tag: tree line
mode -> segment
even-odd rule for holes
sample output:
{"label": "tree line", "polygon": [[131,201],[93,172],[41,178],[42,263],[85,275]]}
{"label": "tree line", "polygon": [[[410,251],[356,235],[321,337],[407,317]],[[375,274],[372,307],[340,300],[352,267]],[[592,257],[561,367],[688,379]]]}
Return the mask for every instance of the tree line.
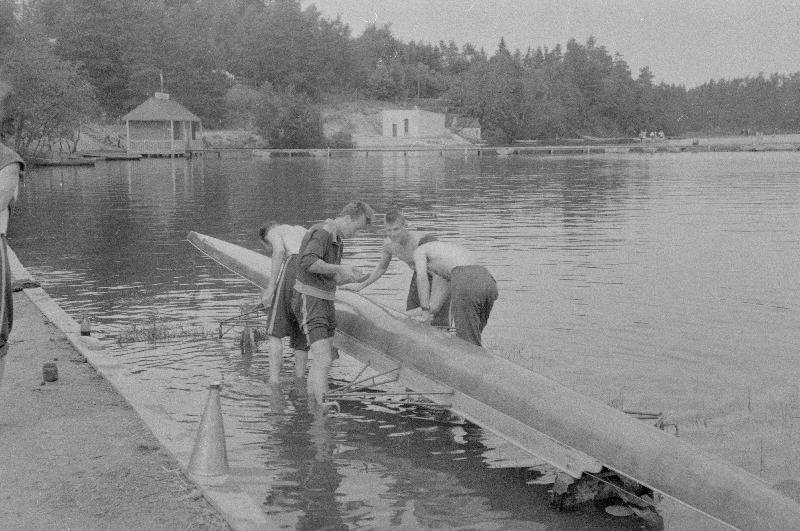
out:
{"label": "tree line", "polygon": [[583,44],[572,38],[564,45],[510,51],[503,39],[491,55],[471,44],[403,42],[392,34],[390,26],[370,25],[356,38],[340,19],[324,18],[312,4],[305,8],[296,0],[0,0],[0,65],[15,88],[2,130],[22,152],[75,139],[76,124],[89,120],[113,122],[160,89],[169,93],[203,120],[207,128],[248,127],[259,130],[273,147],[304,147],[347,144],[347,138],[324,139],[319,104],[329,100],[372,99],[402,103],[421,101],[447,111],[479,120],[486,141],[505,144],[520,139],[635,136],[641,131],[663,131],[668,137],[696,133],[733,133],[743,131],[800,131],[800,73],[713,81],[688,90],[682,85],[654,84],[654,75],[647,66],[634,75],[625,60],[590,38]]}

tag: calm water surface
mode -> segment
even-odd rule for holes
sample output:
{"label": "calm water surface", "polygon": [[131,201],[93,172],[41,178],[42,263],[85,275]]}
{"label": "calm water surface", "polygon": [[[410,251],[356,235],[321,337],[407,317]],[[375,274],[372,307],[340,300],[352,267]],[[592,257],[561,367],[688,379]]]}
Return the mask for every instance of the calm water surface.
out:
{"label": "calm water surface", "polygon": [[[547,508],[547,487],[527,485],[518,469],[492,468],[492,452],[502,445],[475,429],[405,417],[378,409],[347,408],[340,417],[316,418],[287,370],[280,389],[268,389],[265,351],[243,356],[235,333],[216,338],[218,323],[258,296],[250,286],[205,258],[184,240],[191,229],[258,250],[257,227],[268,218],[304,225],[335,215],[348,200],[362,197],[380,212],[397,205],[409,214],[410,226],[471,247],[498,280],[500,295],[484,335],[486,346],[603,402],[625,395],[626,406],[655,411],[679,410],[687,380],[709,379],[736,393],[743,383],[777,388],[796,386],[800,325],[797,265],[800,261],[800,153],[788,152],[522,157],[476,157],[423,155],[338,158],[155,160],[99,164],[93,168],[38,168],[30,171],[11,225],[10,242],[22,261],[51,295],[75,318],[91,313],[98,337],[163,400],[178,422],[197,422],[197,399],[212,379],[223,378],[227,429],[247,460],[262,462],[275,481],[263,500],[266,511],[290,527],[306,529],[404,526],[485,529],[629,529],[641,524],[590,511],[558,515]],[[402,308],[411,271],[395,261],[386,275],[363,294]],[[369,268],[379,258],[381,235],[377,229],[347,243],[344,260]],[[146,340],[146,332],[180,336],[156,343]],[[340,367],[333,375],[345,379],[352,368]]]}

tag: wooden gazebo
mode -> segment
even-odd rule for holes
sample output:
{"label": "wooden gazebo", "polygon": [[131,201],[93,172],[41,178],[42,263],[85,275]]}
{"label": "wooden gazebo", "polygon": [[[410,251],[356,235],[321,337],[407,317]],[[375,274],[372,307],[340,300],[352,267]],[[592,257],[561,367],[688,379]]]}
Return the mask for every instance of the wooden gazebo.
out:
{"label": "wooden gazebo", "polygon": [[200,119],[176,101],[170,99],[167,93],[156,92],[156,94],[121,118],[126,122],[127,152],[149,156],[167,156],[184,155],[190,151],[202,148],[202,124]]}

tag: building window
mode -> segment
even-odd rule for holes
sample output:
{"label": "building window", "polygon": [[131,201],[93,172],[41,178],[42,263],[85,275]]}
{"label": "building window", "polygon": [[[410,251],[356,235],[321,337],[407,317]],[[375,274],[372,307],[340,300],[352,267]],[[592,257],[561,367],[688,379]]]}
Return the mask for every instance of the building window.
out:
{"label": "building window", "polygon": [[409,133],[409,119],[407,118],[405,119],[404,120],[404,134],[406,137]]}
{"label": "building window", "polygon": [[397,124],[395,123],[396,124],[392,124],[392,135],[393,137],[397,137]]}

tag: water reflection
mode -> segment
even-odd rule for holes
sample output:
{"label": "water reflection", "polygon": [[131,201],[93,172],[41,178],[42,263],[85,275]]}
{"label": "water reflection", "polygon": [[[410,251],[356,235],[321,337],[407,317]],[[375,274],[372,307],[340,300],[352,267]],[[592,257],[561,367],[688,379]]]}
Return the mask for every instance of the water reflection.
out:
{"label": "water reflection", "polygon": [[341,415],[324,417],[318,408],[309,409],[303,386],[284,385],[272,389],[267,420],[272,428],[269,443],[263,446],[278,457],[267,466],[277,473],[263,504],[265,512],[284,525],[299,529],[432,529],[444,527],[459,529],[590,529],[596,527],[606,529],[638,529],[642,524],[630,521],[621,523],[606,515],[590,511],[559,514],[546,508],[550,498],[545,487],[533,487],[526,484],[535,474],[516,469],[485,467],[487,448],[483,432],[471,424],[452,424],[377,405],[365,407],[345,403]]}
{"label": "water reflection", "polygon": [[[273,434],[265,416],[271,395],[264,384],[268,373],[264,351],[242,354],[237,336],[218,337],[218,323],[258,296],[247,283],[226,273],[183,240],[191,229],[258,250],[256,229],[268,217],[304,226],[333,215],[352,198],[361,197],[381,211],[401,205],[413,226],[472,247],[499,282],[500,296],[484,334],[485,343],[500,354],[602,401],[619,401],[629,409],[674,412],[687,438],[764,477],[800,477],[793,428],[784,420],[796,401],[800,327],[798,262],[800,258],[800,178],[796,171],[800,154],[788,153],[509,157],[420,154],[338,158],[246,159],[229,158],[167,159],[102,163],[94,167],[36,168],[28,172],[10,231],[10,244],[49,293],[76,318],[89,312],[97,333],[151,392],[160,393],[177,422],[196,422],[193,400],[214,378],[226,380],[223,398],[236,417],[237,440],[249,458],[267,463],[284,449],[263,441]],[[344,525],[368,516],[421,525],[459,516],[426,504],[446,503],[434,490],[477,505],[482,515],[496,515],[497,496],[459,490],[474,481],[458,479],[463,461],[421,461],[397,442],[409,440],[412,448],[434,442],[415,435],[380,438],[354,429],[351,443],[343,444],[353,426],[379,424],[351,415],[322,423],[331,444],[365,448],[371,458],[359,461],[340,447],[331,456],[339,477],[334,497]],[[395,261],[387,273],[364,294],[396,308],[403,308],[410,270]],[[345,260],[370,268],[380,256],[381,234],[376,230],[347,243]],[[367,505],[359,505],[355,483],[366,467],[393,471],[373,484],[375,495]],[[542,522],[551,513],[537,501],[528,515],[515,511],[509,521]],[[287,396],[283,419],[289,426],[302,398],[289,398],[295,383],[289,379],[280,394]],[[774,434],[776,454],[764,464],[759,461],[757,440]],[[739,424],[750,400],[755,412],[765,412],[760,424]],[[306,414],[303,435],[310,459],[312,420]],[[444,434],[435,443],[450,450],[465,449]],[[698,418],[726,427],[709,435]],[[311,505],[282,509],[298,517]],[[298,460],[275,472],[299,471]]]}
{"label": "water reflection", "polygon": [[287,470],[276,478],[275,485],[263,503],[267,515],[290,513],[297,514],[296,528],[306,530],[319,529],[346,530],[336,494],[342,478],[333,459],[337,446],[333,439],[331,427],[332,417],[324,415],[320,408],[310,407],[303,382],[299,382],[285,395],[281,386],[272,387],[269,421],[274,427],[271,444],[277,447],[279,457]]}

